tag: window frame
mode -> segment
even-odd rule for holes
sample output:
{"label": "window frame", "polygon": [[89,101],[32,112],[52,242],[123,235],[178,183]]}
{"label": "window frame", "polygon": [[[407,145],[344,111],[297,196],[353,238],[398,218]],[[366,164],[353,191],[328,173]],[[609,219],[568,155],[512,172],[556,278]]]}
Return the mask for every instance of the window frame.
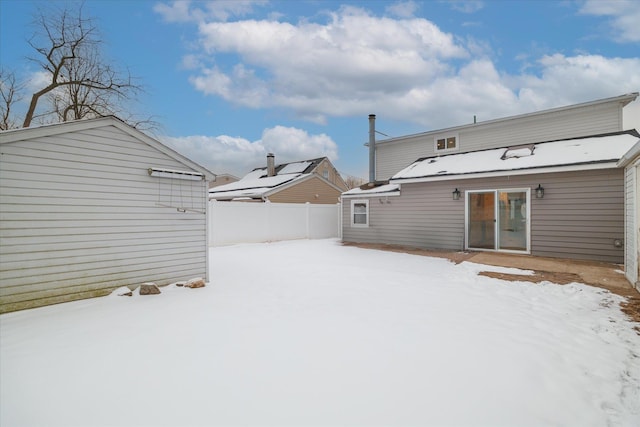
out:
{"label": "window frame", "polygon": [[[369,210],[369,199],[355,199],[351,201],[350,218],[350,223],[351,227],[360,228],[368,228],[369,226],[370,211]],[[355,206],[358,204],[365,204],[365,223],[355,223]]]}
{"label": "window frame", "polygon": [[[434,137],[434,152],[436,153],[447,152],[458,151],[460,143],[458,132],[453,134],[447,134],[441,135]],[[448,140],[452,138],[456,139],[455,140],[455,146],[452,148],[447,148]],[[445,144],[444,148],[440,149],[438,147],[438,141],[443,139]]]}

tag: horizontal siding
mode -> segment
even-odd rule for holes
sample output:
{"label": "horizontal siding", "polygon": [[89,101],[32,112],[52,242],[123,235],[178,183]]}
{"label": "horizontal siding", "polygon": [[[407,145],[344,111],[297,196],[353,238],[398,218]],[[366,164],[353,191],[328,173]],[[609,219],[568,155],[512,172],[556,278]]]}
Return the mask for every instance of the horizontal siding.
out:
{"label": "horizontal siding", "polygon": [[106,294],[116,287],[152,281],[161,285],[206,274],[206,182],[150,177],[147,170],[152,167],[182,170],[191,170],[183,164],[112,126],[4,144],[0,145],[1,156],[0,179],[0,258],[0,312],[8,311]]}
{"label": "horizontal siding", "polygon": [[299,183],[269,196],[269,201],[277,203],[305,203],[307,202],[315,204],[334,204],[338,203],[341,192],[328,184],[323,180],[317,177],[312,177],[311,179]]}
{"label": "horizontal siding", "polygon": [[535,189],[540,183],[545,189],[544,199],[536,199],[532,190],[531,211],[531,251],[533,255],[593,260],[623,263],[623,249],[614,247],[613,240],[624,238],[624,208],[623,171],[618,169],[583,172],[574,172],[477,179],[443,181],[427,183],[402,184],[400,196],[386,199],[373,197],[369,201],[370,223],[369,228],[354,228],[350,226],[350,203],[343,203],[343,241],[382,243],[433,249],[460,250],[464,248],[465,204],[463,198],[457,201],[452,200],[452,190],[457,187],[462,191],[492,189],[528,188]]}
{"label": "horizontal siding", "polygon": [[329,181],[340,188],[344,191],[348,190],[347,186],[339,172],[335,168],[332,164],[328,159],[323,159],[313,172],[321,176],[325,176],[323,174],[324,170],[328,171],[328,181]]}
{"label": "horizontal siding", "polygon": [[[587,106],[569,110],[515,119],[510,121],[477,125],[457,132],[459,149],[453,153],[458,153],[530,143],[620,131],[621,127],[621,108],[618,103]],[[377,179],[383,180],[389,178],[418,159],[436,155],[434,148],[434,134],[414,135],[400,141],[377,145],[376,150],[376,161]]]}

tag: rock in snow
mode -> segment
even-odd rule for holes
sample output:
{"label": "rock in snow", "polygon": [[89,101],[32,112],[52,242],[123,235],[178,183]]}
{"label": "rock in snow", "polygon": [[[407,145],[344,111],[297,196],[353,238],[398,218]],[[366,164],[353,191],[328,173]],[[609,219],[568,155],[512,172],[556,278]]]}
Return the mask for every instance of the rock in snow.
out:
{"label": "rock in snow", "polygon": [[203,278],[194,278],[192,279],[191,279],[185,283],[184,287],[189,288],[200,288],[205,286],[205,282]]}
{"label": "rock in snow", "polygon": [[141,295],[145,295],[160,294],[161,292],[157,285],[154,283],[148,282],[150,283],[145,283],[140,286],[139,290],[139,294]]}

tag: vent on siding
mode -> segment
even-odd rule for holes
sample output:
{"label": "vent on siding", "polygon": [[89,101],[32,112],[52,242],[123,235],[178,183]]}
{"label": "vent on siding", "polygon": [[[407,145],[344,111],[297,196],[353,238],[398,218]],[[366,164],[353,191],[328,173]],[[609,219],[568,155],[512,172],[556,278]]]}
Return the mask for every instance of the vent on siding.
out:
{"label": "vent on siding", "polygon": [[204,180],[204,175],[200,173],[196,172],[188,171],[182,171],[166,169],[156,168],[149,168],[148,171],[149,175],[154,177],[167,178],[187,180]]}
{"label": "vent on siding", "polygon": [[189,212],[206,213],[206,193],[205,189],[206,185],[204,175],[200,173],[188,171],[181,171],[157,168],[149,168],[148,172],[150,176],[164,179],[158,179],[157,197],[156,206],[175,208],[180,212]]}

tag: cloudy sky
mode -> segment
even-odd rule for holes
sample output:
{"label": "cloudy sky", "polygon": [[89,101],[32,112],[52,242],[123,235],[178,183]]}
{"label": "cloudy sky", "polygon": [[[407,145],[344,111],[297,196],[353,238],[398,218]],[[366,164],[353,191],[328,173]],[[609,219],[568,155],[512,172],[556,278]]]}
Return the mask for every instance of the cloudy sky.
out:
{"label": "cloudy sky", "polygon": [[[391,137],[470,123],[475,115],[481,121],[640,91],[640,9],[634,0],[494,1],[332,1],[314,0],[196,1],[86,0],[85,15],[95,17],[106,44],[105,56],[129,69],[147,89],[136,108],[161,124],[154,135],[214,172],[241,176],[255,167],[265,165],[267,152],[275,153],[277,163],[328,156],[343,174],[367,178],[368,113],[377,114],[377,129]],[[37,82],[37,68],[24,58],[32,54],[26,41],[32,33],[31,15],[42,2],[0,0],[0,65],[15,72],[26,81]],[[627,108],[627,127],[640,127],[640,100]]]}

